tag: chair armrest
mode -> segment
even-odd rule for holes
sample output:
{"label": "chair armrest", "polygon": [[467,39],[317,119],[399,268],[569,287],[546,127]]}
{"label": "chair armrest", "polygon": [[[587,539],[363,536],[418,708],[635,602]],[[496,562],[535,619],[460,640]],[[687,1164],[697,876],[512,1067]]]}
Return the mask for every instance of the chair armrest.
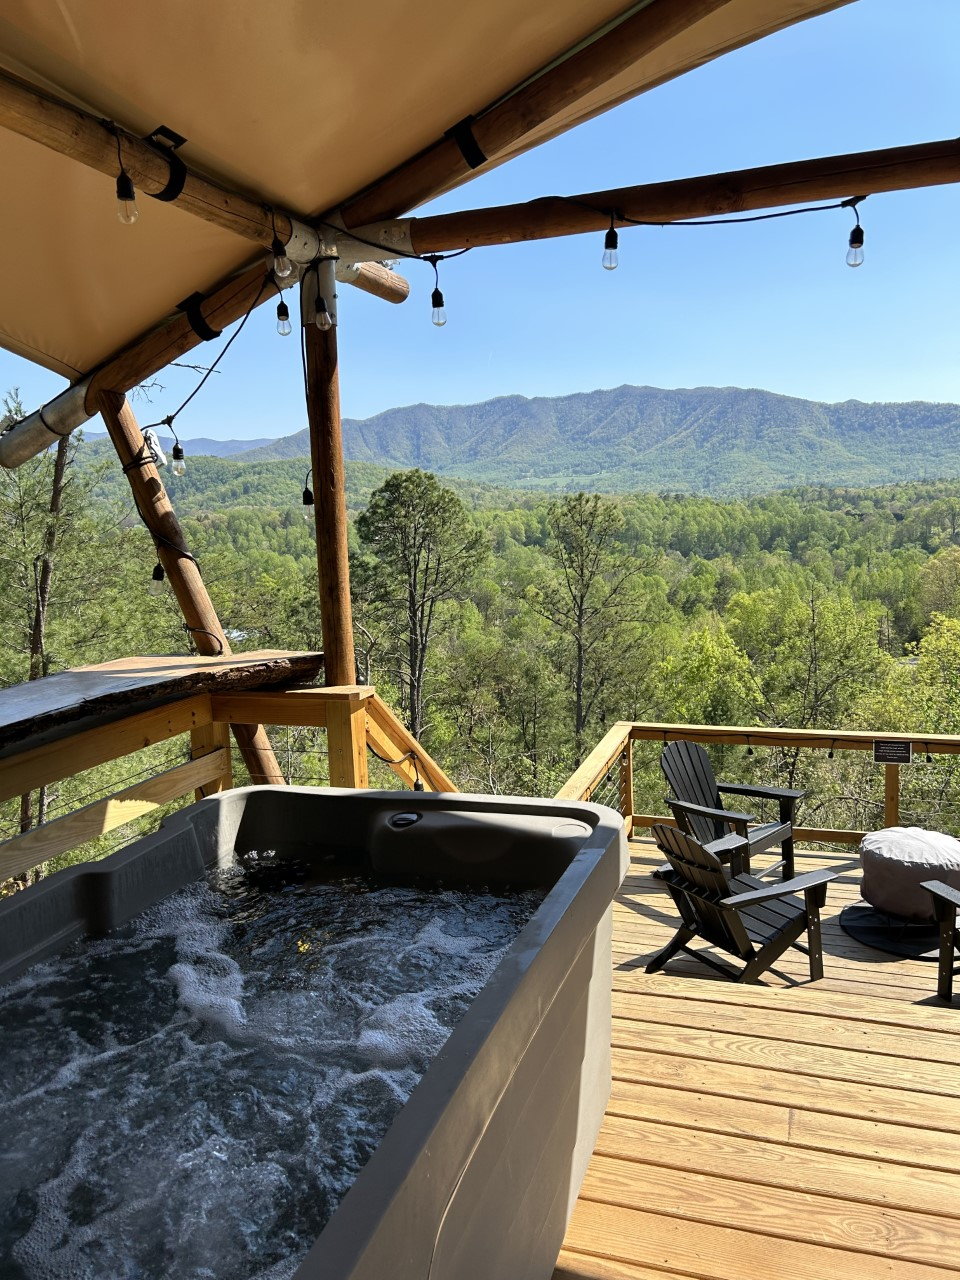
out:
{"label": "chair armrest", "polygon": [[750,847],[748,839],[736,832],[731,832],[726,835],[705,844],[703,848],[723,861],[728,859],[731,869],[731,873],[736,876],[750,871]]}
{"label": "chair armrest", "polygon": [[668,797],[665,802],[674,810],[678,809],[686,813],[713,818],[733,824],[738,822],[744,824],[756,821],[754,815],[723,809],[718,809],[702,806]]}
{"label": "chair armrest", "polygon": [[960,891],[939,881],[921,882],[921,887],[930,891],[934,898],[938,898],[956,908],[960,908]]}
{"label": "chair armrest", "polygon": [[805,790],[759,786],[747,784],[737,784],[717,783],[718,791],[733,794],[773,799],[789,799],[795,802],[807,795]]}
{"label": "chair armrest", "polygon": [[795,893],[803,893],[810,889],[827,883],[837,878],[838,873],[822,869],[813,871],[787,881],[774,884],[764,888],[722,899],[719,905],[727,907],[740,908],[775,899]]}

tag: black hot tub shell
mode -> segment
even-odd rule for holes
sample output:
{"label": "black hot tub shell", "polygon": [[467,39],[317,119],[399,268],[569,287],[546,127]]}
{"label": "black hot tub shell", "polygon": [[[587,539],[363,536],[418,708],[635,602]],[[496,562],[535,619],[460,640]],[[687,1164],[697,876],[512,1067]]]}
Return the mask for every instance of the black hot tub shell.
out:
{"label": "black hot tub shell", "polygon": [[247,787],[223,793],[176,813],[157,831],[98,864],[72,868],[0,903],[0,982],[85,935],[103,935],[215,866],[230,866],[237,855],[274,850],[277,857],[320,858],[330,851],[355,856],[386,880],[430,874],[449,884],[546,885],[549,892],[428,1069],[379,1146],[294,1274],[297,1280],[545,1280],[551,1275],[606,1106],[610,1088],[611,902],[628,866],[623,820],[611,809],[580,802],[286,787]]}

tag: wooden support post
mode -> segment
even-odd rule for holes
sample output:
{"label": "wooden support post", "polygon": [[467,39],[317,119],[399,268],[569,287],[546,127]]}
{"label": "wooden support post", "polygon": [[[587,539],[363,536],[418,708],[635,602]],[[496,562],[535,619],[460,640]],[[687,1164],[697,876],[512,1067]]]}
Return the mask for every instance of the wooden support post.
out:
{"label": "wooden support post", "polygon": [[230,759],[230,725],[224,722],[214,722],[191,732],[191,759],[195,760],[222,749],[226,750],[226,769],[222,774],[196,790],[194,799],[199,800],[209,795],[215,794],[232,786],[232,767]]}
{"label": "wooden support post", "polygon": [[632,834],[633,822],[634,794],[633,761],[633,740],[628,738],[625,744],[624,751],[621,761],[621,810],[625,821],[625,825],[628,838]]}
{"label": "wooden support post", "polygon": [[900,774],[899,765],[895,763],[886,763],[884,767],[884,827],[899,826],[899,802]]}
{"label": "wooden support post", "polygon": [[333,700],[326,706],[330,786],[366,788],[368,784],[367,751],[366,743],[367,701]]}
{"label": "wooden support post", "polygon": [[350,591],[344,470],[341,429],[336,326],[322,332],[312,323],[305,326],[307,372],[307,398],[315,511],[321,622],[325,667],[325,684],[330,685],[350,685],[356,683],[356,672]]}
{"label": "wooden support post", "polygon": [[[128,479],[143,520],[156,542],[158,555],[198,651],[209,656],[229,655],[231,650],[196,563],[188,551],[180,526],[156,468],[150,460],[137,421],[124,395],[104,390],[99,396],[99,407],[107,429]],[[233,731],[253,783],[284,783],[284,779],[265,731],[261,725],[235,725]]]}

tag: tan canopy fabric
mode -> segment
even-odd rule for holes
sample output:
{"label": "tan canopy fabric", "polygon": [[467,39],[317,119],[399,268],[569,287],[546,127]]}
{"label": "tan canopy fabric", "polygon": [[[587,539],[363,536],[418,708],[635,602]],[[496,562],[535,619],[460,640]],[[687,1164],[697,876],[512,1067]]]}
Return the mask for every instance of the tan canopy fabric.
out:
{"label": "tan canopy fabric", "polygon": [[[303,217],[333,208],[439,139],[456,122],[487,107],[623,14],[623,0],[369,0],[365,5],[328,5],[279,0],[269,5],[219,0],[21,0],[0,18],[0,68],[143,136],[162,123],[188,138],[181,153],[191,168]],[[119,224],[111,179],[6,128],[0,128],[0,169],[4,176],[0,271],[3,287],[0,344],[75,381],[171,314],[185,296],[210,287],[263,255],[252,243],[175,207],[140,196],[141,217],[133,228]],[[689,5],[690,22],[682,32],[600,88],[572,102],[496,162],[723,52],[804,17],[836,7],[845,0],[707,0]]]}

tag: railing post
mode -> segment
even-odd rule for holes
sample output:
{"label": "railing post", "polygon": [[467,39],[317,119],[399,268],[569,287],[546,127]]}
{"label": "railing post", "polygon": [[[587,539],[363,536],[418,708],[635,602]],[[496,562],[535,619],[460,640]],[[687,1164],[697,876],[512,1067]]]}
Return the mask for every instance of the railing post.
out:
{"label": "railing post", "polygon": [[621,759],[621,777],[620,781],[621,809],[624,819],[627,837],[631,837],[633,826],[634,791],[633,764],[633,739],[628,736]]}
{"label": "railing post", "polygon": [[[191,759],[195,760],[221,748],[226,749],[228,762],[230,758],[230,725],[225,722],[214,722],[191,731]],[[205,797],[233,787],[232,768],[229,764],[226,771],[219,777],[195,791],[195,799],[199,801]]]}
{"label": "railing post", "polygon": [[368,775],[366,746],[367,702],[363,700],[334,699],[327,704],[326,713],[328,744],[329,778],[331,786],[358,788],[368,788]]}
{"label": "railing post", "polygon": [[887,762],[884,766],[884,823],[885,827],[899,826],[899,802],[900,780],[899,764]]}

